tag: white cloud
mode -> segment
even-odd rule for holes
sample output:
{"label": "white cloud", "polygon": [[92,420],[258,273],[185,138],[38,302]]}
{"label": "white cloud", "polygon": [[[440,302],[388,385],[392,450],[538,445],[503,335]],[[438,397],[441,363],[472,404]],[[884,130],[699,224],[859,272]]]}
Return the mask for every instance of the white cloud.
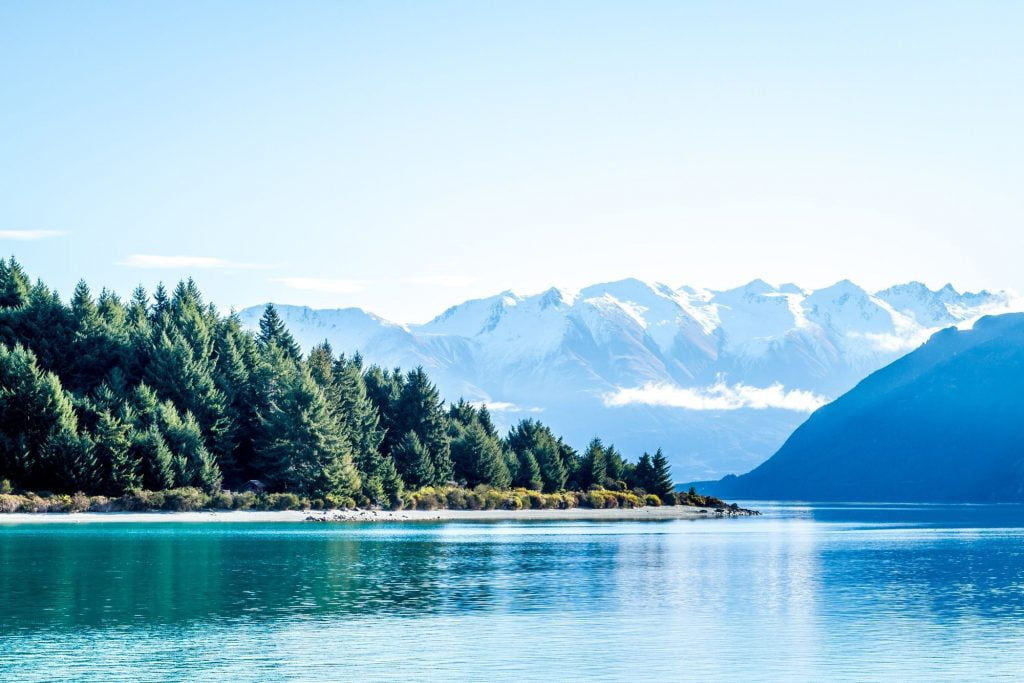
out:
{"label": "white cloud", "polygon": [[0,239],[5,240],[28,241],[38,240],[59,237],[65,235],[66,231],[44,230],[0,230]]}
{"label": "white cloud", "polygon": [[307,291],[338,294],[348,294],[362,291],[365,287],[362,282],[354,280],[302,277],[282,277],[273,280],[292,289]]}
{"label": "white cloud", "polygon": [[266,265],[235,262],[216,257],[200,256],[138,254],[132,254],[118,264],[122,266],[136,268],[167,269],[206,269],[239,270],[263,269],[271,267]]}
{"label": "white cloud", "polygon": [[434,275],[432,276],[418,276],[406,278],[402,282],[409,284],[416,284],[454,288],[458,288],[470,286],[476,282],[476,278],[468,276],[450,275]]}
{"label": "white cloud", "polygon": [[489,412],[510,413],[538,413],[544,409],[537,407],[523,407],[513,403],[496,401],[495,402],[481,401],[472,402],[470,404],[478,408],[486,406]]}
{"label": "white cloud", "polygon": [[651,383],[635,388],[620,388],[602,398],[607,407],[618,407],[637,404],[680,408],[690,410],[736,410],[745,408],[756,409],[774,408],[802,412],[811,412],[828,402],[825,397],[803,390],[787,390],[779,383],[762,388],[741,384],[730,385],[720,382],[710,386],[698,388],[687,388],[661,383]]}

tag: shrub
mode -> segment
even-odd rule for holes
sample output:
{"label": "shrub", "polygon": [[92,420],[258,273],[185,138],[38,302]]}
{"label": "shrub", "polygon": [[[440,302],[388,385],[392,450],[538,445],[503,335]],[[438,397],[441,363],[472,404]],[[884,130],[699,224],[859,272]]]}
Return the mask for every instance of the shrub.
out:
{"label": "shrub", "polygon": [[225,491],[221,491],[210,495],[208,504],[211,508],[219,510],[228,510],[233,509],[233,496],[231,492]]}
{"label": "shrub", "polygon": [[21,503],[19,511],[24,512],[45,512],[49,511],[49,504],[47,500],[34,493],[28,493],[20,497]]}
{"label": "shrub", "polygon": [[114,509],[111,499],[105,496],[95,496],[90,498],[89,511],[94,512],[108,512]]}
{"label": "shrub", "polygon": [[256,493],[252,491],[245,491],[247,492],[235,493],[232,494],[232,509],[237,510],[246,510],[255,507],[259,502]]}
{"label": "shrub", "polygon": [[4,478],[0,478],[0,495],[5,495],[13,493],[13,488],[11,483],[8,479]]}
{"label": "shrub", "polygon": [[331,506],[336,509],[343,509],[350,510],[356,508],[356,502],[351,496],[335,496],[330,494],[325,498]]}
{"label": "shrub", "polygon": [[464,489],[460,488],[456,488],[448,491],[446,498],[449,509],[462,510],[467,509],[468,503],[468,498],[474,494],[468,492]]}
{"label": "shrub", "polygon": [[165,504],[165,496],[163,492],[156,492],[136,489],[127,492],[116,501],[116,505],[118,509],[128,511],[149,511],[162,509]]}
{"label": "shrub", "polygon": [[90,506],[90,499],[85,493],[78,491],[71,496],[71,503],[69,507],[69,512],[73,512],[78,513],[87,511]]}
{"label": "shrub", "polygon": [[297,495],[293,493],[274,493],[267,496],[269,507],[275,510],[295,510],[300,508],[301,501]]}
{"label": "shrub", "polygon": [[176,489],[171,489],[164,492],[164,509],[172,511],[192,511],[204,508],[207,504],[207,496],[200,489],[192,487],[183,487]]}
{"label": "shrub", "polygon": [[68,512],[72,511],[73,500],[71,495],[64,494],[59,494],[55,495],[51,495],[48,500],[48,512]]}
{"label": "shrub", "polygon": [[0,513],[13,513],[19,510],[21,506],[21,496],[14,495],[7,493],[2,493],[0,496]]}
{"label": "shrub", "polygon": [[648,494],[644,496],[644,504],[648,506],[660,507],[662,503],[660,499],[657,495],[653,494]]}
{"label": "shrub", "polygon": [[414,493],[412,498],[413,508],[421,510],[433,510],[439,507],[437,496],[432,489],[425,489],[421,491]]}
{"label": "shrub", "polygon": [[506,498],[504,502],[504,509],[511,510],[518,510],[523,509],[524,505],[523,498],[520,497],[514,492]]}

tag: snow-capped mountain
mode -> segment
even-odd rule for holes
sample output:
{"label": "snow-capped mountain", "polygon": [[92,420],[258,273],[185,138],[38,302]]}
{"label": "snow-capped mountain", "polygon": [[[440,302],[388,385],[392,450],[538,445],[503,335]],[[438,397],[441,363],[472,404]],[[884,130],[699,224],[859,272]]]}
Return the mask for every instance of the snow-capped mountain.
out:
{"label": "snow-capped mountain", "polygon": [[[851,388],[860,379],[921,344],[938,327],[969,324],[982,314],[1024,309],[1016,296],[1005,292],[959,293],[950,285],[935,291],[916,281],[871,293],[846,280],[812,292],[791,284],[775,286],[759,280],[722,292],[626,279],[569,292],[554,288],[524,297],[510,291],[456,305],[424,325],[398,325],[358,309],[322,310],[278,305],[279,313],[305,348],[327,339],[337,351],[360,351],[369,363],[407,368],[422,364],[446,396],[489,403],[497,418],[507,424],[534,413],[579,446],[596,433],[628,452],[665,447],[680,479],[708,479],[734,471],[746,471],[768,457],[813,408]],[[242,323],[255,329],[263,307],[241,311]]]}

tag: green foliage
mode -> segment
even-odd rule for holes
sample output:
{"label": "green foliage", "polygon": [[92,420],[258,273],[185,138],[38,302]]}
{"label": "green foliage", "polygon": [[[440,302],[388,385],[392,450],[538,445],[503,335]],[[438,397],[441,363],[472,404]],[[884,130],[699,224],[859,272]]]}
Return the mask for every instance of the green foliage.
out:
{"label": "green foliage", "polygon": [[466,426],[460,426],[457,430],[458,435],[451,441],[451,452],[455,476],[472,487],[482,484],[500,488],[507,488],[511,483],[511,476],[508,470],[501,442],[495,437],[490,435],[478,421],[474,415],[471,422]]}
{"label": "green foliage", "polygon": [[402,439],[395,447],[392,453],[393,458],[404,481],[415,487],[428,486],[436,480],[436,474],[430,453],[420,440],[416,433],[409,430]]}
{"label": "green foliage", "polygon": [[593,438],[583,456],[578,477],[578,482],[581,488],[588,489],[595,485],[602,486],[608,477],[607,454],[605,447],[599,438]]}
{"label": "green foliage", "polygon": [[581,505],[597,509],[614,508],[632,508],[643,507],[645,503],[643,499],[637,494],[632,492],[616,491],[611,491],[603,489],[594,489],[587,492],[583,497]]}
{"label": "green foliage", "polygon": [[660,448],[658,448],[652,462],[652,472],[649,486],[645,487],[647,491],[656,495],[665,500],[670,500],[674,494],[675,487],[672,480],[670,464]]}
{"label": "green foliage", "polygon": [[674,485],[671,476],[670,463],[659,448],[653,458],[647,453],[643,454],[632,473],[631,480],[633,487],[656,495],[663,501],[672,501],[675,497]]}
{"label": "green foliage", "polygon": [[104,480],[108,483],[110,492],[114,495],[122,495],[125,491],[137,488],[141,482],[139,456],[131,449],[130,425],[126,424],[110,413],[105,411],[101,414],[94,438],[95,454],[104,475]]}
{"label": "green foliage", "polygon": [[563,449],[549,428],[534,420],[528,419],[522,421],[511,430],[506,440],[507,447],[518,454],[530,450],[538,464],[543,485],[543,491],[549,493],[564,490],[568,474]]}
{"label": "green foliage", "polygon": [[478,510],[563,509],[578,507],[583,500],[578,494],[567,492],[544,494],[537,491],[520,488],[502,490],[482,485],[471,489],[450,486],[440,487],[426,487],[407,493],[403,498],[403,506],[408,509],[427,510],[441,509]]}
{"label": "green foliage", "polygon": [[146,488],[153,490],[161,490],[171,488],[174,483],[173,455],[158,427],[154,423],[144,431],[135,433],[133,439],[131,447],[134,458],[140,463],[142,482]]}
{"label": "green foliage", "polygon": [[[671,502],[668,463],[660,453],[633,466],[595,438],[582,457],[541,422],[524,419],[501,440],[487,408],[460,401],[447,407],[422,367],[406,372],[364,366],[361,356],[337,356],[326,342],[312,349],[307,358],[272,304],[265,309],[256,334],[243,330],[236,315],[221,316],[190,279],[179,283],[170,291],[158,284],[151,297],[139,286],[126,302],[105,288],[97,297],[85,282],[79,282],[67,304],[43,283],[34,284],[14,258],[0,261],[0,483],[1,509],[64,510],[105,509],[257,509],[286,507],[376,505],[394,508],[406,505],[523,509],[580,504],[581,497],[565,489],[625,489],[629,485]],[[230,493],[251,479],[261,481],[270,493]],[[607,505],[609,493],[590,493],[594,504]],[[53,496],[15,495],[13,491],[54,491]],[[701,498],[695,494],[679,498],[688,505]],[[614,504],[630,504],[620,496]]]}
{"label": "green foliage", "polygon": [[307,368],[283,362],[278,366],[277,388],[267,413],[263,418],[263,438],[257,454],[259,464],[272,487],[318,497],[329,495],[349,496],[359,490],[359,476],[353,464],[350,444],[322,389],[318,386]]}
{"label": "green foliage", "polygon": [[513,483],[517,487],[538,491],[542,490],[544,483],[539,465],[531,449],[525,449],[517,455],[517,464],[516,475]]}
{"label": "green foliage", "polygon": [[268,304],[259,323],[259,330],[258,340],[262,348],[266,349],[276,347],[283,351],[287,357],[294,361],[299,361],[301,357],[301,349],[282,321],[273,304]]}
{"label": "green foliage", "polygon": [[208,502],[208,496],[201,490],[194,487],[183,487],[181,488],[173,489],[163,492],[164,500],[163,509],[173,511],[193,511],[202,509],[206,507]]}
{"label": "green foliage", "polygon": [[[450,451],[450,440],[447,429],[447,419],[443,410],[443,403],[436,388],[429,380],[422,367],[418,367],[407,374],[396,403],[392,422],[394,428],[401,434],[413,433],[427,453],[430,461],[430,467],[420,467],[417,472],[402,470],[402,463],[407,461],[394,457],[404,479],[430,484],[442,484],[452,478],[453,468]],[[430,476],[429,480],[423,480],[423,476]]]}

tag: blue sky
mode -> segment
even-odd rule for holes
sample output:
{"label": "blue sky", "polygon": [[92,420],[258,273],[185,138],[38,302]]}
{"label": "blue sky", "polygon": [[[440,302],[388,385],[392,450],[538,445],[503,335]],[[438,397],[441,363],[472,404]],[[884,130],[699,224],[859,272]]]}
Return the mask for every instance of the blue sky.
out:
{"label": "blue sky", "polygon": [[194,275],[215,302],[238,307],[271,300],[322,307],[359,305],[400,321],[423,321],[453,302],[510,288],[524,292],[629,277],[723,288],[758,278],[817,287],[847,277],[870,287],[914,279],[969,288],[1024,288],[1024,192],[1024,40],[1024,4],[1012,2],[316,2],[66,3],[38,1],[0,4],[0,247],[66,294],[80,276],[127,294],[134,285]]}

